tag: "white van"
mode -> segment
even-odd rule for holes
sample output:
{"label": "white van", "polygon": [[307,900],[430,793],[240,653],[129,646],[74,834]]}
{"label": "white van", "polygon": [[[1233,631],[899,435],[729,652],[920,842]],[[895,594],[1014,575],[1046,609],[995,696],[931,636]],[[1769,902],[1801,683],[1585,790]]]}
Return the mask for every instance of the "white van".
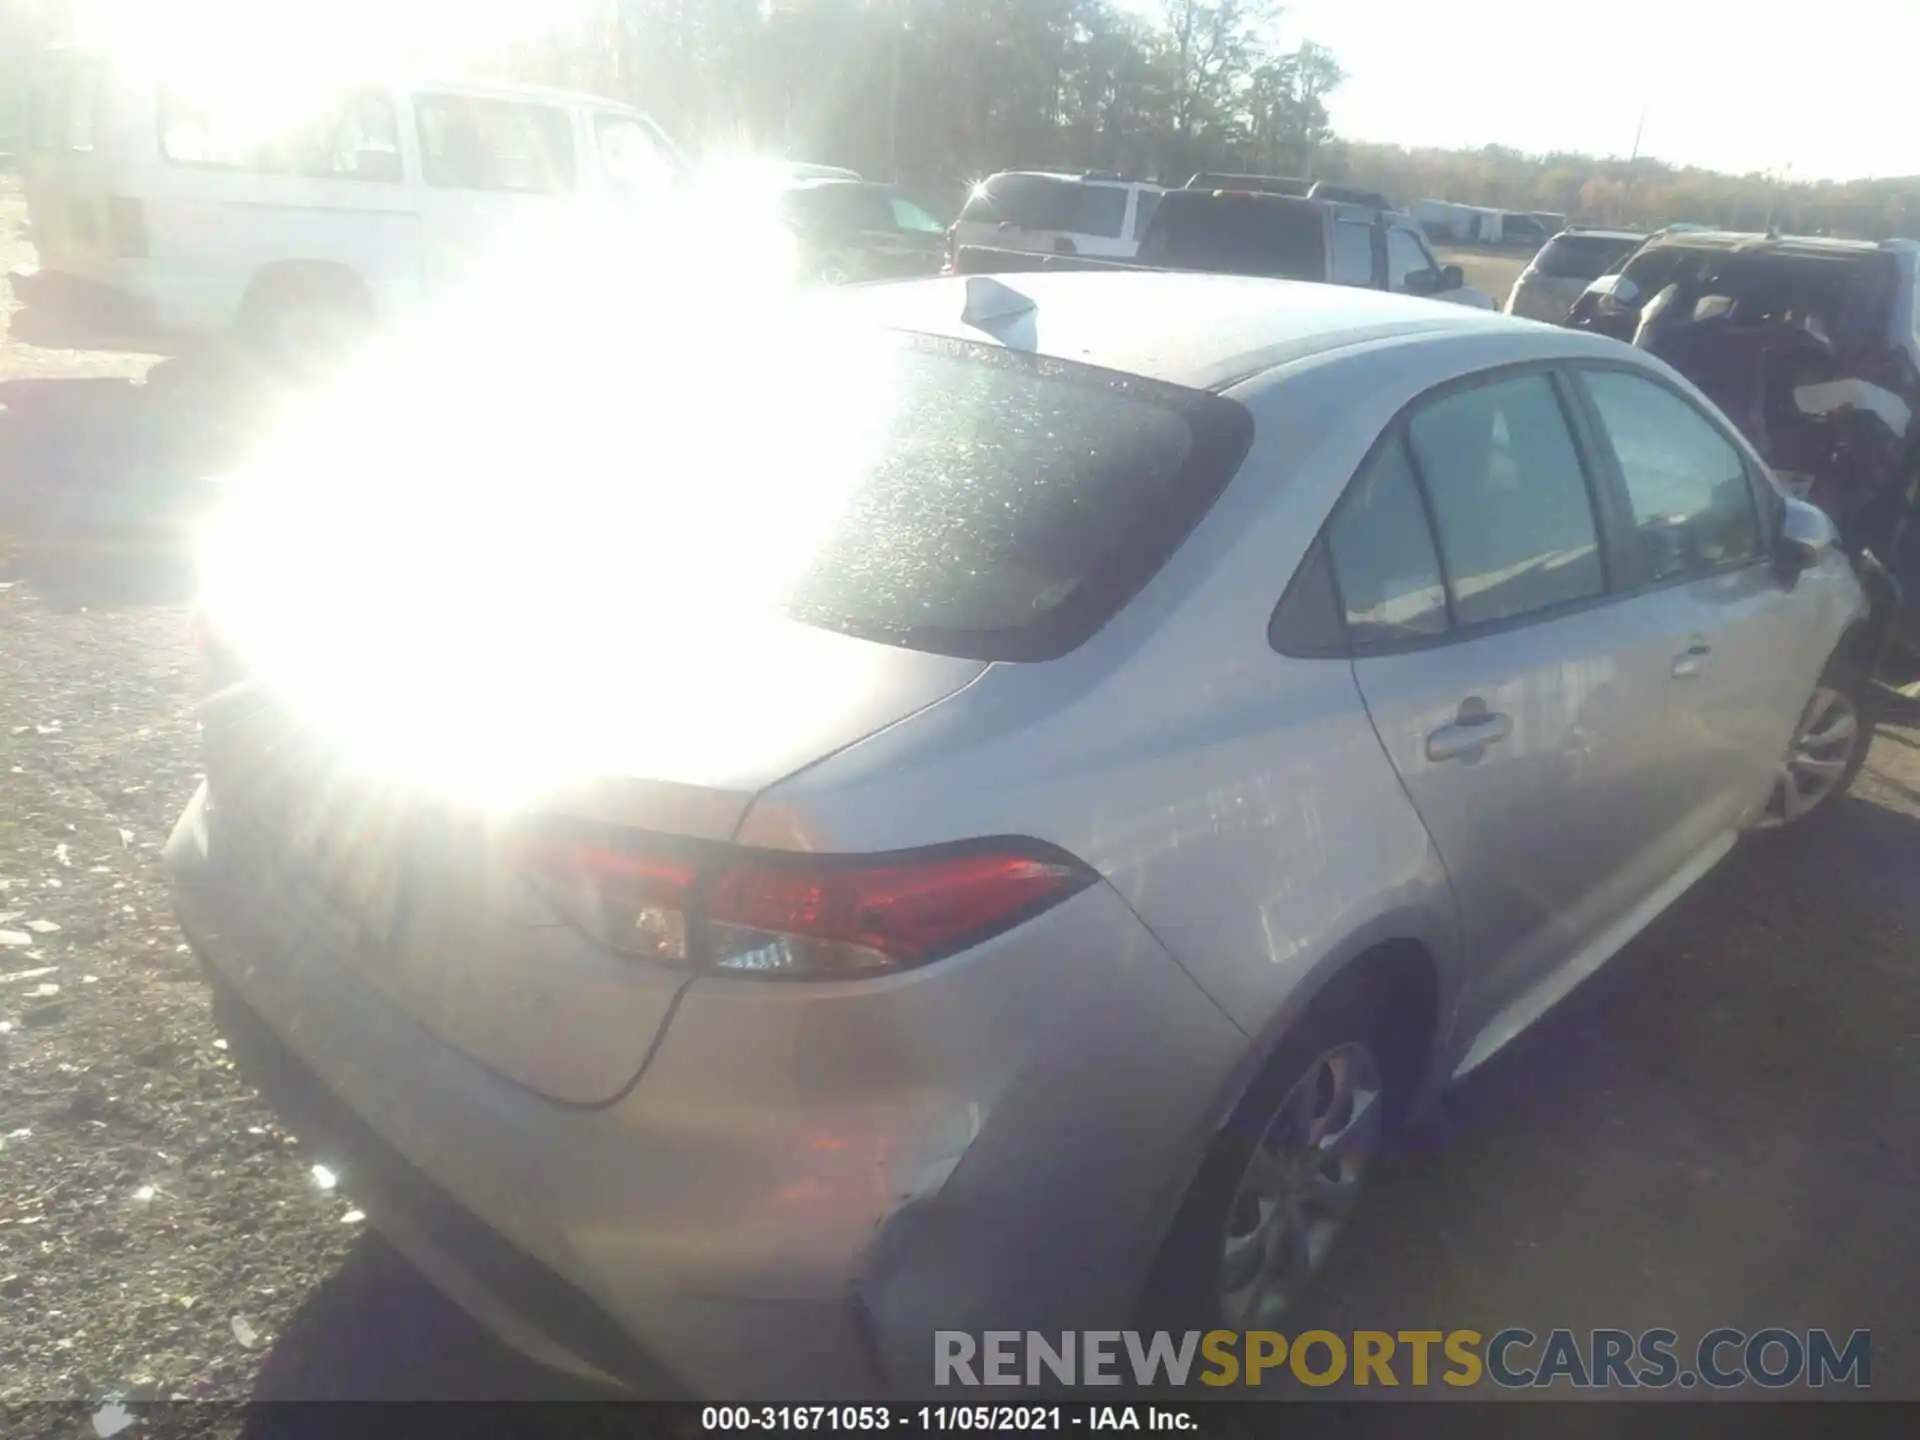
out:
{"label": "white van", "polygon": [[503,223],[566,200],[645,205],[670,198],[687,172],[685,162],[662,131],[642,112],[604,99],[530,86],[367,82],[276,100],[256,75],[248,86],[180,82],[120,57],[62,47],[45,53],[31,89],[23,176],[39,267],[8,276],[25,310],[14,325],[34,339],[34,318],[53,325],[64,343],[171,353],[193,338],[237,332],[276,358],[292,363],[424,298],[459,273]]}

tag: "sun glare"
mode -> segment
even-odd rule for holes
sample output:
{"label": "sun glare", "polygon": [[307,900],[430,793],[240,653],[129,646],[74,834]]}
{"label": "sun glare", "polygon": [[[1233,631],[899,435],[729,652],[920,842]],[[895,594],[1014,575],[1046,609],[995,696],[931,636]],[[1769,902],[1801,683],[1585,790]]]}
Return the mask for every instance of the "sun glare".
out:
{"label": "sun glare", "polygon": [[[778,212],[772,174],[722,169],[732,180],[641,200],[594,193],[508,204],[455,255],[435,250],[427,279],[343,374],[270,415],[203,538],[201,599],[208,620],[276,690],[374,771],[502,806],[631,762],[653,735],[682,722],[673,695],[763,643],[781,598],[845,503],[887,412],[887,354],[850,338],[796,291],[794,243]],[[238,147],[274,142],[359,84],[458,71],[587,14],[589,0],[331,0],[326,6],[191,0],[176,5],[95,3],[81,33],[187,98],[186,144]],[[780,646],[754,655],[772,696],[807,677],[779,675]],[[699,740],[726,741],[709,715]]]}
{"label": "sun glare", "polygon": [[[742,236],[719,246],[704,227],[663,225],[650,235],[573,220],[512,231],[456,290],[385,340],[331,386],[281,415],[209,527],[203,552],[203,600],[209,617],[268,683],[375,772],[503,807],[633,762],[652,736],[685,724],[674,696],[720,668],[749,664],[763,672],[769,698],[808,679],[779,673],[782,648],[769,642],[781,600],[835,523],[885,431],[891,352],[832,319],[820,301],[792,292],[776,254]],[[701,742],[724,747],[728,728],[769,724],[759,712],[702,721]]]}

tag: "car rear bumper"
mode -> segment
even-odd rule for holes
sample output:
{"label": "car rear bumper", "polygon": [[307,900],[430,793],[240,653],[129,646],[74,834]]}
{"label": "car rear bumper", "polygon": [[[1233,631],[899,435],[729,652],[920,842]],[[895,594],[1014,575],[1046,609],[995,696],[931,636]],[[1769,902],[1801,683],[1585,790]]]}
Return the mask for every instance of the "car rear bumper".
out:
{"label": "car rear bumper", "polygon": [[541,1361],[657,1393],[663,1372],[688,1390],[716,1399],[852,1399],[925,1392],[930,1382],[933,1331],[1124,1325],[1244,1041],[1111,892],[1099,886],[1021,928],[1026,948],[987,946],[910,976],[833,988],[715,981],[690,986],[636,1084],[612,1105],[585,1108],[548,1101],[440,1042],[326,952],[325,928],[299,925],[235,883],[208,853],[203,791],[167,846],[182,926],[214,976],[220,1019],[244,1068],[404,1254],[498,1336]]}

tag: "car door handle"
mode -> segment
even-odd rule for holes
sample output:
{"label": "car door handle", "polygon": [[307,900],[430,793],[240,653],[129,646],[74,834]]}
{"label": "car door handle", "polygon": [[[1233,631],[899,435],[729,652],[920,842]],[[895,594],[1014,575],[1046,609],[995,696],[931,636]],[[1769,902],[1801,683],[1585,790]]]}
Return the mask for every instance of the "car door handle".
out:
{"label": "car door handle", "polygon": [[1672,674],[1677,678],[1686,678],[1699,674],[1711,653],[1711,646],[1701,641],[1696,641],[1685,651],[1675,657],[1672,668]]}
{"label": "car door handle", "polygon": [[1490,745],[1504,740],[1510,735],[1512,726],[1508,715],[1487,711],[1483,701],[1475,697],[1463,703],[1454,721],[1430,733],[1426,741],[1426,755],[1430,762],[1438,763],[1457,758],[1475,758]]}

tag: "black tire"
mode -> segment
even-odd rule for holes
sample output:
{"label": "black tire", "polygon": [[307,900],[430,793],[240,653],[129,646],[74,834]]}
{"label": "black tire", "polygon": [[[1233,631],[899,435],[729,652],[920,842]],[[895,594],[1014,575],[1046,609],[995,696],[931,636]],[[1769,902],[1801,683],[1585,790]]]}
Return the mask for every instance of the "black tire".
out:
{"label": "black tire", "polygon": [[[1284,1311],[1252,1317],[1227,1314],[1222,1294],[1223,1252],[1249,1163],[1282,1104],[1320,1058],[1348,1046],[1364,1046],[1375,1059],[1381,1083],[1381,1135],[1391,1133],[1417,1080],[1407,1057],[1414,1053],[1387,990],[1374,976],[1356,969],[1335,980],[1286,1034],[1206,1154],[1156,1258],[1141,1304],[1139,1321],[1143,1326],[1176,1330],[1240,1329],[1266,1326],[1310,1292],[1327,1270],[1324,1255],[1299,1291],[1290,1295]],[[1344,1211],[1350,1217],[1363,1192]]]}
{"label": "black tire", "polygon": [[277,376],[300,383],[322,379],[349,361],[372,328],[373,312],[370,297],[355,278],[343,270],[322,266],[292,266],[260,276],[248,294],[239,323],[240,335],[255,355]]}
{"label": "black tire", "polygon": [[1850,789],[1864,764],[1871,746],[1876,716],[1876,691],[1867,667],[1849,647],[1845,645],[1830,660],[1816,683],[1815,690],[1796,725],[1792,747],[1799,748],[1810,722],[1817,722],[1816,708],[1829,691],[1843,700],[1855,723],[1850,746],[1836,784],[1823,792],[1811,806],[1794,815],[1786,814],[1783,785],[1777,782],[1760,827],[1760,834],[1800,833],[1828,823],[1840,807],[1834,803]]}

